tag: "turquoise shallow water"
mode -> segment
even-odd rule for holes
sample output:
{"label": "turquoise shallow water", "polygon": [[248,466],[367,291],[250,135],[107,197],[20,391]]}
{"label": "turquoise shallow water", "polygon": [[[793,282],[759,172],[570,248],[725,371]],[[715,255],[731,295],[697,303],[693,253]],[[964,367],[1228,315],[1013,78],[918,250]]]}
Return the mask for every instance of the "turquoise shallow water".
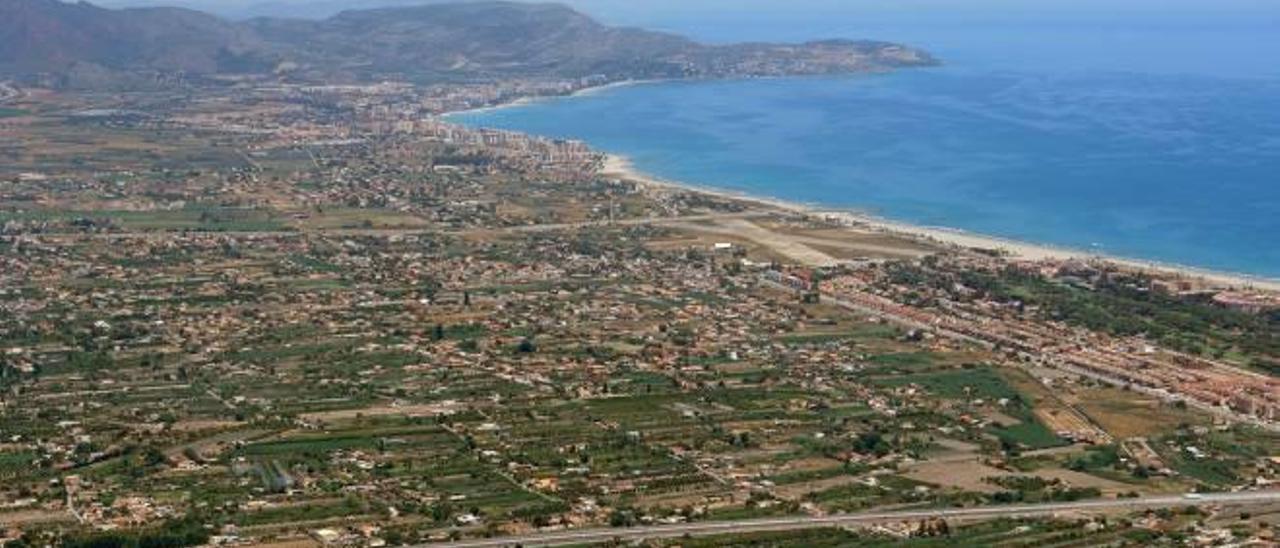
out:
{"label": "turquoise shallow water", "polygon": [[630,156],[638,168],[665,178],[803,202],[850,208],[900,220],[1119,255],[1280,278],[1280,76],[1095,70],[1034,71],[960,62],[941,68],[844,77],[643,84],[520,107],[452,116],[458,122],[584,140],[601,149]]}

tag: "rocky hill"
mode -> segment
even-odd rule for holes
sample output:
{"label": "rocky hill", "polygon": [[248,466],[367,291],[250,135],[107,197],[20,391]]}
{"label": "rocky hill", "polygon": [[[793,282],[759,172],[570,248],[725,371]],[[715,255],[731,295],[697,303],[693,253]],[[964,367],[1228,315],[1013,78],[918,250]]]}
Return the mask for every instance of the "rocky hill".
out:
{"label": "rocky hill", "polygon": [[21,78],[36,75],[72,88],[136,82],[140,75],[180,74],[189,80],[211,75],[266,74],[302,81],[362,81],[388,79],[419,81],[483,80],[514,77],[580,77],[600,75],[613,79],[634,78],[804,74],[879,70],[935,63],[927,53],[903,46],[877,42],[830,41],[793,45],[756,44],[706,46],[677,35],[603,25],[563,5],[488,1],[349,11],[319,21],[265,18],[236,23],[196,11],[174,8],[106,9],[82,2],[74,5],[57,0],[0,0],[0,75]]}

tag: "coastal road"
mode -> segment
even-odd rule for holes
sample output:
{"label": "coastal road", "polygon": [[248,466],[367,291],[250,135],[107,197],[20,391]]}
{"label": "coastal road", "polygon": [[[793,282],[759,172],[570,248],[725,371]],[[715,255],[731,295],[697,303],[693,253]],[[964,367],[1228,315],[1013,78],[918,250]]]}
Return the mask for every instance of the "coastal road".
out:
{"label": "coastal road", "polygon": [[[1258,492],[1205,494],[1194,496],[1167,496],[1131,499],[1115,499],[1043,504],[996,506],[973,508],[953,508],[865,513],[817,517],[805,516],[718,522],[708,522],[625,528],[605,528],[549,532],[504,538],[465,540],[442,545],[465,548],[500,548],[518,546],[558,546],[607,542],[616,539],[627,541],[650,539],[781,531],[828,527],[857,526],[937,518],[954,519],[987,519],[1005,517],[1038,517],[1070,512],[1132,511],[1172,507],[1229,505],[1244,506],[1280,503],[1280,490]],[[418,547],[442,546],[438,544]]]}

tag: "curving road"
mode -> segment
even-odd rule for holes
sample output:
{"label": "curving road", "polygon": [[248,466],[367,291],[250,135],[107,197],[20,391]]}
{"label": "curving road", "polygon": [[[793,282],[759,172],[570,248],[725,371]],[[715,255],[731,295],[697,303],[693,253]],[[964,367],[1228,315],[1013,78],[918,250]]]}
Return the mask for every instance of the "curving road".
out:
{"label": "curving road", "polygon": [[446,544],[424,545],[420,547],[447,546],[466,548],[498,548],[544,546],[558,546],[606,542],[615,539],[626,541],[646,539],[745,533],[862,525],[936,518],[971,519],[1047,516],[1065,512],[1082,512],[1116,510],[1137,510],[1189,506],[1280,504],[1280,490],[1255,492],[1206,494],[1193,496],[1169,496],[1132,499],[1113,499],[1058,503],[880,512],[817,517],[804,516],[719,522],[707,522],[627,528],[606,528],[559,531],[504,538],[468,540]]}

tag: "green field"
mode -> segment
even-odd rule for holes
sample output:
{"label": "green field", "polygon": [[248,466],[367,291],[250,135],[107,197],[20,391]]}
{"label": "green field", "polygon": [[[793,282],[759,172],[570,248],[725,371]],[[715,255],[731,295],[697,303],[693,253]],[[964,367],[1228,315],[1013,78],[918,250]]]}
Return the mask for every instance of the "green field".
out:
{"label": "green field", "polygon": [[918,385],[936,396],[952,399],[979,399],[992,400],[1020,398],[1020,394],[1002,377],[991,368],[982,368],[942,370],[924,373],[876,379],[875,382],[883,386],[898,387],[912,385]]}
{"label": "green field", "polygon": [[862,342],[880,339],[891,339],[897,337],[901,334],[900,330],[890,325],[867,324],[858,326],[848,331],[828,332],[796,333],[778,337],[777,341],[787,344],[820,344],[846,342]]}
{"label": "green field", "polygon": [[1038,449],[1063,445],[1066,443],[1036,419],[1025,398],[1002,376],[993,367],[952,369],[913,374],[878,378],[873,381],[881,386],[898,387],[916,385],[923,388],[933,395],[954,400],[969,401],[982,400],[988,404],[1008,399],[1008,404],[999,410],[1020,421],[1016,424],[992,426],[991,432],[1008,443],[1032,449]]}
{"label": "green field", "polygon": [[85,211],[41,210],[17,212],[0,212],[0,223],[12,220],[26,221],[72,222],[80,220],[99,222],[109,221],[121,229],[147,231],[175,231],[186,230],[210,232],[275,231],[287,230],[286,225],[270,211],[257,209],[206,207],[189,207],[184,209],[145,211]]}
{"label": "green field", "polygon": [[875,485],[856,483],[834,487],[810,494],[805,498],[832,512],[850,512],[887,504],[916,503],[928,501],[931,497],[925,492],[916,491],[917,488],[927,488],[931,490],[937,487],[922,482],[899,476],[879,476]]}

